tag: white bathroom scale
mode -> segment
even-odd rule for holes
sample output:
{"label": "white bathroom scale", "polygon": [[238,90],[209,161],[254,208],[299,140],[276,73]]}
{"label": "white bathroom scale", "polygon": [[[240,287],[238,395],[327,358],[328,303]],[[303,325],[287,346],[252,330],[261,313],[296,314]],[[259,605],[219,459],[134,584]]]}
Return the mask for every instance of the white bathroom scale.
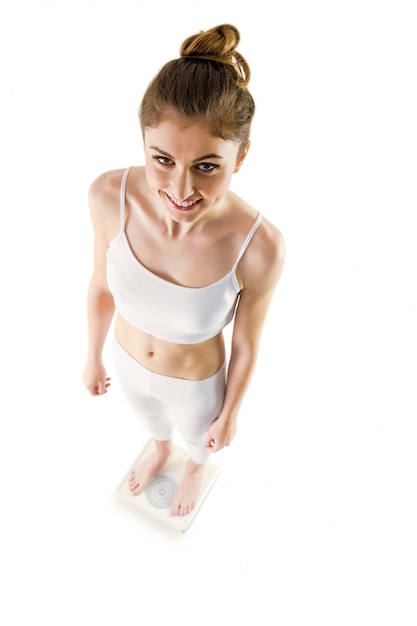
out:
{"label": "white bathroom scale", "polygon": [[119,498],[139,513],[147,515],[180,532],[185,532],[192,523],[220,472],[220,468],[211,462],[206,462],[200,493],[194,509],[187,516],[171,516],[171,506],[180,483],[184,474],[186,462],[190,455],[177,445],[173,445],[172,452],[161,471],[141,494],[136,496],[132,494],[129,488],[129,479],[132,471],[138,464],[153,452],[154,444],[151,439],[132,465],[118,490]]}

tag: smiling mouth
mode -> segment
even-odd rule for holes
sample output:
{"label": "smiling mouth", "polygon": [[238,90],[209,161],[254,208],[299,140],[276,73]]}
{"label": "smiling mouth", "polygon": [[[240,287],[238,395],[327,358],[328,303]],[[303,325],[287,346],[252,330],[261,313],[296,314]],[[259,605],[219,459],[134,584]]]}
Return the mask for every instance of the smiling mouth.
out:
{"label": "smiling mouth", "polygon": [[173,206],[177,209],[183,211],[187,211],[191,210],[199,204],[202,200],[200,199],[193,201],[183,202],[179,202],[167,194],[165,194],[168,199]]}

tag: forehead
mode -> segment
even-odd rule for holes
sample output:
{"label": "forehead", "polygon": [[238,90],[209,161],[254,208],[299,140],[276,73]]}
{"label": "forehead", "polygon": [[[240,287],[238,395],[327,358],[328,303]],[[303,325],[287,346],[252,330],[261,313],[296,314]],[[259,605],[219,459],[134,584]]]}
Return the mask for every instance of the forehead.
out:
{"label": "forehead", "polygon": [[149,127],[144,130],[144,138],[145,148],[156,146],[174,156],[178,157],[185,154],[191,158],[196,158],[200,155],[211,153],[215,153],[220,155],[224,158],[233,157],[237,156],[238,144],[235,142],[225,140],[219,137],[213,136],[210,131],[209,126],[206,122],[200,120],[196,121],[192,121],[179,117],[170,117],[160,122],[157,126],[150,128]]}

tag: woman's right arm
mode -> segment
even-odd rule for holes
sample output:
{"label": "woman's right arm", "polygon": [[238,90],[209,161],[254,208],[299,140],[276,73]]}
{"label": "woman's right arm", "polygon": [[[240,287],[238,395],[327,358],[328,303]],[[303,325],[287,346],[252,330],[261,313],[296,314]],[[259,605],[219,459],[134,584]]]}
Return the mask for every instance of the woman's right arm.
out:
{"label": "woman's right arm", "polygon": [[105,342],[114,314],[115,308],[113,298],[108,288],[106,277],[106,256],[112,219],[112,201],[111,194],[104,192],[104,187],[108,186],[101,176],[91,185],[89,193],[89,201],[91,217],[94,231],[94,260],[92,276],[88,287],[87,304],[88,348],[86,365],[84,372],[83,381],[88,391],[93,395],[100,395],[106,392],[111,380],[107,375],[102,360],[102,355]]}

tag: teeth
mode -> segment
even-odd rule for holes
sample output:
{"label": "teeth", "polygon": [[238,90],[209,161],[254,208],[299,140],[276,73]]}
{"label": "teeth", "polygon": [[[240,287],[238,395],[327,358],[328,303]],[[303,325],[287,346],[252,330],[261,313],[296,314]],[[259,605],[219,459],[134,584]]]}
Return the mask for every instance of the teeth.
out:
{"label": "teeth", "polygon": [[182,202],[182,203],[177,201],[176,199],[172,198],[171,198],[176,205],[182,207],[186,208],[194,204],[195,202],[196,201]]}

